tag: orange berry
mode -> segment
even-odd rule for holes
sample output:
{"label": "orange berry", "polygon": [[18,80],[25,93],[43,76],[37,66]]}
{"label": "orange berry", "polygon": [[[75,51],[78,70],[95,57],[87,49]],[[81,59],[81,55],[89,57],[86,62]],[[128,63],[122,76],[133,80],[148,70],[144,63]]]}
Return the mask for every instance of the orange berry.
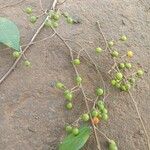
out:
{"label": "orange berry", "polygon": [[97,117],[95,117],[92,119],[92,123],[95,125],[99,123],[100,121],[101,120]]}

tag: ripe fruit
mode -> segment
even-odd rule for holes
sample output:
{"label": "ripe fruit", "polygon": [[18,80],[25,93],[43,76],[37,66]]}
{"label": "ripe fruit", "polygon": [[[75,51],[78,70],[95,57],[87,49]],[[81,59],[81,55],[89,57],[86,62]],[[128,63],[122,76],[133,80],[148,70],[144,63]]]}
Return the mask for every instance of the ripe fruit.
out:
{"label": "ripe fruit", "polygon": [[79,129],[77,128],[73,128],[72,131],[73,135],[75,135],[75,136],[79,134]]}
{"label": "ripe fruit", "polygon": [[132,68],[132,64],[130,63],[125,63],[125,67],[128,69],[131,69]]}
{"label": "ripe fruit", "polygon": [[109,143],[109,148],[107,149],[112,150],[118,150],[116,143],[112,140],[110,140]]}
{"label": "ripe fruit", "polygon": [[73,97],[72,91],[71,93],[69,90],[67,90],[64,92],[64,96],[66,100],[71,101],[72,101]]}
{"label": "ripe fruit", "polygon": [[93,119],[92,117],[92,123],[95,125],[99,123],[100,121],[98,117],[94,117]]}
{"label": "ripe fruit", "polygon": [[80,85],[82,81],[82,78],[79,76],[78,75],[75,79],[75,80],[78,86],[79,85]]}
{"label": "ripe fruit", "polygon": [[111,84],[114,86],[116,84],[116,80],[111,80]]}
{"label": "ripe fruit", "polygon": [[31,14],[33,12],[31,7],[27,7],[25,11],[27,14]]}
{"label": "ripe fruit", "polygon": [[74,65],[79,65],[80,64],[80,60],[79,59],[75,59],[72,61]]}
{"label": "ripe fruit", "polygon": [[65,88],[64,87],[64,84],[60,82],[57,82],[56,84],[56,88],[61,89]]}
{"label": "ripe fruit", "polygon": [[125,68],[125,64],[124,63],[120,63],[119,66],[120,69],[124,69]]}
{"label": "ripe fruit", "polygon": [[133,57],[133,52],[132,51],[128,51],[127,54],[127,55],[129,58]]}
{"label": "ripe fruit", "polygon": [[93,110],[91,114],[93,118],[94,117],[96,117],[100,114],[99,113],[97,110]]}
{"label": "ripe fruit", "polygon": [[96,91],[96,95],[98,96],[102,96],[104,93],[103,89],[99,88],[97,88]]}
{"label": "ripe fruit", "polygon": [[89,121],[90,118],[88,114],[83,114],[82,116],[82,120],[86,122]]}
{"label": "ripe fruit", "polygon": [[98,47],[94,50],[98,53],[101,53],[102,51],[103,50],[99,47]]}
{"label": "ripe fruit", "polygon": [[37,21],[37,17],[35,16],[31,16],[30,18],[30,22],[33,23],[35,23]]}
{"label": "ripe fruit", "polygon": [[13,57],[16,58],[18,58],[20,56],[20,52],[16,51],[13,52]]}
{"label": "ripe fruit", "polygon": [[102,114],[102,119],[105,121],[109,120],[108,119],[108,115],[109,114],[106,113]]}
{"label": "ripe fruit", "polygon": [[122,41],[126,41],[127,39],[128,38],[124,35],[122,35],[120,39]]}
{"label": "ripe fruit", "polygon": [[67,103],[66,107],[68,110],[72,109],[73,106],[71,102],[69,103]]}
{"label": "ripe fruit", "polygon": [[109,47],[111,47],[115,44],[114,43],[113,41],[109,41],[108,43]]}
{"label": "ripe fruit", "polygon": [[119,53],[115,50],[111,53],[112,57],[118,57],[119,55]]}
{"label": "ripe fruit", "polygon": [[140,78],[144,73],[144,71],[140,69],[137,71],[137,74]]}
{"label": "ripe fruit", "polygon": [[31,62],[27,60],[24,62],[25,66],[30,67],[31,66]]}
{"label": "ripe fruit", "polygon": [[67,17],[67,23],[69,24],[73,24],[74,20],[70,17]]}
{"label": "ripe fruit", "polygon": [[121,72],[117,72],[115,76],[116,79],[121,80],[123,78],[123,74]]}
{"label": "ripe fruit", "polygon": [[72,126],[68,125],[65,127],[65,129],[67,133],[71,133],[72,131]]}

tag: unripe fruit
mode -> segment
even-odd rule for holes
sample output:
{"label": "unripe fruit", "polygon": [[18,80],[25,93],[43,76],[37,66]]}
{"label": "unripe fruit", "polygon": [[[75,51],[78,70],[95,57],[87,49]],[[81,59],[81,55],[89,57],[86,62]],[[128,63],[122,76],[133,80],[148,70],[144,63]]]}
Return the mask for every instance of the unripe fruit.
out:
{"label": "unripe fruit", "polygon": [[109,41],[108,46],[109,44],[109,48],[110,47],[114,46],[114,42],[113,41]]}
{"label": "unripe fruit", "polygon": [[72,103],[67,103],[66,107],[68,110],[72,109],[73,106]]}
{"label": "unripe fruit", "polygon": [[56,19],[56,21],[60,19],[60,14],[59,13],[55,13],[52,17],[55,21]]}
{"label": "unripe fruit", "polygon": [[120,63],[119,66],[120,69],[124,69],[125,68],[125,64],[124,63]]}
{"label": "unripe fruit", "polygon": [[115,50],[111,53],[112,57],[118,57],[119,55],[119,53]]}
{"label": "unripe fruit", "polygon": [[13,52],[13,57],[16,58],[18,58],[20,56],[20,52],[16,51]]}
{"label": "unripe fruit", "polygon": [[79,129],[77,128],[73,128],[72,132],[73,134],[73,135],[77,136],[79,133]]}
{"label": "unripe fruit", "polygon": [[98,47],[94,50],[98,53],[101,53],[102,51],[103,50],[99,47]]}
{"label": "unripe fruit", "polygon": [[99,88],[97,88],[96,91],[96,95],[98,96],[102,96],[104,93],[103,89]]}
{"label": "unripe fruit", "polygon": [[126,91],[126,89],[125,85],[121,85],[120,89],[123,91]]}
{"label": "unripe fruit", "polygon": [[112,150],[118,150],[116,143],[112,140],[110,140],[109,143],[109,148],[107,149]]}
{"label": "unripe fruit", "polygon": [[111,85],[115,86],[116,82],[116,80],[111,80]]}
{"label": "unripe fruit", "polygon": [[99,110],[102,111],[105,107],[104,102],[100,100],[97,102],[97,103]]}
{"label": "unripe fruit", "polygon": [[122,35],[120,39],[122,41],[126,41],[127,39],[128,38],[124,35]]}
{"label": "unripe fruit", "polygon": [[137,74],[140,78],[144,73],[144,71],[140,69],[137,71]]}
{"label": "unripe fruit", "polygon": [[127,54],[127,55],[129,58],[133,57],[133,52],[132,51],[128,51]]}
{"label": "unripe fruit", "polygon": [[132,64],[130,63],[125,63],[125,67],[128,69],[131,69],[132,68]]}
{"label": "unripe fruit", "polygon": [[27,7],[25,11],[27,14],[31,14],[33,12],[31,7]]}
{"label": "unripe fruit", "polygon": [[63,14],[65,18],[66,16],[66,18],[70,16],[69,15],[68,12],[64,12]]}
{"label": "unripe fruit", "polygon": [[75,59],[71,62],[75,65],[80,65],[80,60],[79,59]]}
{"label": "unripe fruit", "polygon": [[130,90],[131,88],[131,84],[130,83],[126,83],[125,86],[126,90]]}
{"label": "unripe fruit", "polygon": [[51,23],[51,27],[56,28],[58,27],[58,23],[54,21],[52,22]]}
{"label": "unripe fruit", "polygon": [[71,101],[72,101],[73,97],[73,93],[67,90],[64,92],[64,96],[66,100]]}
{"label": "unripe fruit", "polygon": [[95,125],[97,125],[100,121],[98,117],[94,117],[92,120],[92,123]]}
{"label": "unripe fruit", "polygon": [[79,76],[77,76],[75,80],[78,86],[79,85],[80,85],[82,81],[82,78]]}
{"label": "unripe fruit", "polygon": [[33,23],[35,23],[37,21],[37,17],[35,16],[31,16],[30,18],[30,22]]}
{"label": "unripe fruit", "polygon": [[116,82],[115,87],[120,88],[121,84],[119,83],[117,83]]}
{"label": "unripe fruit", "polygon": [[72,131],[72,126],[68,125],[65,127],[65,129],[67,133],[71,133]]}
{"label": "unripe fruit", "polygon": [[56,88],[60,89],[64,89],[64,84],[60,82],[57,82],[56,84]]}
{"label": "unripe fruit", "polygon": [[46,20],[45,25],[44,23],[45,27],[52,27],[52,24],[51,20]]}
{"label": "unripe fruit", "polygon": [[73,24],[74,20],[70,17],[67,17],[67,23],[69,24]]}
{"label": "unripe fruit", "polygon": [[27,60],[24,62],[25,66],[30,67],[31,66],[31,62]]}
{"label": "unripe fruit", "polygon": [[91,114],[93,118],[94,117],[96,117],[100,114],[99,113],[97,110],[93,110]]}
{"label": "unripe fruit", "polygon": [[130,80],[129,78],[129,82],[132,84],[136,82],[135,78],[131,78]]}
{"label": "unripe fruit", "polygon": [[105,114],[106,113],[102,114],[102,119],[105,121],[109,120],[108,119],[108,114],[107,113]]}
{"label": "unripe fruit", "polygon": [[108,112],[106,108],[105,107],[102,111],[103,114],[107,114]]}
{"label": "unripe fruit", "polygon": [[123,76],[124,75],[120,72],[117,72],[115,76],[116,79],[121,80],[122,80]]}
{"label": "unripe fruit", "polygon": [[82,120],[86,122],[89,121],[90,118],[88,114],[83,114],[82,116]]}

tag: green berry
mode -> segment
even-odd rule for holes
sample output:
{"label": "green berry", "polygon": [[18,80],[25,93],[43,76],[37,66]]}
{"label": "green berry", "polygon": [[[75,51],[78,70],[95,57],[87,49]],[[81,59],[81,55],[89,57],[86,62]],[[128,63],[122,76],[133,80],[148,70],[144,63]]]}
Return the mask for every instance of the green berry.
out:
{"label": "green berry", "polygon": [[96,95],[98,96],[102,96],[104,93],[103,89],[99,88],[97,88],[96,91]]}
{"label": "green berry", "polygon": [[131,88],[131,84],[130,83],[126,83],[125,86],[126,90],[130,90]]}
{"label": "green berry", "polygon": [[86,122],[89,121],[90,118],[88,114],[83,114],[82,116],[82,120]]}
{"label": "green berry", "polygon": [[101,53],[102,51],[103,50],[99,47],[98,47],[94,50],[98,53]]}
{"label": "green berry", "polygon": [[122,91],[126,91],[126,86],[125,85],[121,85],[120,88]]}
{"label": "green berry", "polygon": [[104,102],[100,100],[97,102],[97,103],[99,110],[102,111],[105,107]]}
{"label": "green berry", "polygon": [[56,88],[60,89],[64,89],[64,84],[60,82],[57,82],[56,84]]}
{"label": "green berry", "polygon": [[144,71],[140,69],[137,71],[137,74],[140,78],[144,73]]}
{"label": "green berry", "polygon": [[135,78],[131,78],[130,80],[129,78],[129,82],[132,84],[134,84],[136,82]]}
{"label": "green berry", "polygon": [[25,10],[25,11],[27,14],[31,14],[33,11],[31,7],[27,7]]}
{"label": "green berry", "polygon": [[74,134],[72,135],[76,135],[75,136],[79,134],[79,129],[77,128],[73,128],[72,133]]}
{"label": "green berry", "polygon": [[30,67],[31,66],[31,62],[27,60],[24,62],[25,66]]}
{"label": "green berry", "polygon": [[79,86],[81,84],[82,80],[83,79],[79,76],[78,75],[75,79],[76,82]]}
{"label": "green berry", "polygon": [[112,150],[118,150],[116,143],[112,140],[110,140],[109,143],[109,148],[107,149]]}
{"label": "green berry", "polygon": [[132,68],[132,64],[130,63],[125,63],[125,67],[128,69],[131,69]]}
{"label": "green berry", "polygon": [[72,131],[72,126],[68,125],[65,127],[65,129],[67,133],[71,133]]}
{"label": "green berry", "polygon": [[119,55],[119,53],[115,50],[111,53],[112,57],[118,57]]}
{"label": "green berry", "polygon": [[99,113],[97,110],[93,110],[91,114],[93,118],[94,117],[96,117],[100,114]]}
{"label": "green berry", "polygon": [[30,18],[30,22],[34,24],[37,20],[38,18],[35,16],[31,16]]}
{"label": "green berry", "polygon": [[119,66],[120,69],[124,69],[125,68],[125,64],[124,63],[120,63]]}
{"label": "green berry", "polygon": [[[66,100],[71,101],[72,101],[73,97],[73,96],[72,92],[68,92],[68,90],[64,92],[64,96]],[[66,93],[67,92],[69,93]]]}
{"label": "green berry", "polygon": [[16,58],[18,58],[20,56],[20,52],[16,51],[13,52],[13,57]]}
{"label": "green berry", "polygon": [[105,107],[102,111],[103,114],[107,114],[108,112],[106,108]]}
{"label": "green berry", "polygon": [[60,14],[58,13],[56,13],[52,16],[54,20],[58,21],[60,18]]}
{"label": "green berry", "polygon": [[108,43],[109,47],[110,47],[114,46],[114,42],[113,41],[109,41]]}
{"label": "green berry", "polygon": [[115,87],[120,88],[121,86],[121,84],[119,83],[117,83],[116,82]]}
{"label": "green berry", "polygon": [[102,119],[105,121],[109,120],[108,119],[108,115],[109,114],[106,113],[102,114]]}
{"label": "green berry", "polygon": [[65,90],[64,92],[64,96],[68,94],[69,93],[71,92],[69,90]]}
{"label": "green berry", "polygon": [[78,59],[74,59],[73,62],[74,65],[80,65],[80,60]]}
{"label": "green berry", "polygon": [[66,108],[69,110],[73,108],[73,106],[71,102],[69,102],[68,104],[67,102]]}
{"label": "green berry", "polygon": [[120,39],[122,41],[126,41],[127,39],[128,38],[124,35],[122,35]]}
{"label": "green berry", "polygon": [[111,80],[111,85],[115,86],[116,82],[116,80]]}
{"label": "green berry", "polygon": [[123,76],[124,75],[120,72],[117,72],[115,76],[116,79],[121,80],[122,80]]}
{"label": "green berry", "polygon": [[54,21],[51,22],[51,27],[56,28],[58,27],[58,23]]}
{"label": "green berry", "polygon": [[46,20],[45,25],[44,23],[45,27],[52,27],[52,24],[51,20]]}
{"label": "green berry", "polygon": [[73,24],[74,22],[74,21],[71,17],[67,17],[67,23],[69,24]]}

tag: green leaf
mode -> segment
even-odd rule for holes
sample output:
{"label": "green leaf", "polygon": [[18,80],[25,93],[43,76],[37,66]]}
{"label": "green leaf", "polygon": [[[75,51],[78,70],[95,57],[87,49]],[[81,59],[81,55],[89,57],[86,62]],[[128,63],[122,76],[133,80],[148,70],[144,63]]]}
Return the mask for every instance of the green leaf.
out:
{"label": "green leaf", "polygon": [[17,51],[20,51],[20,36],[19,31],[16,25],[11,21],[5,18],[0,17],[0,43],[2,43],[6,45],[11,48],[12,48]]}
{"label": "green leaf", "polygon": [[67,136],[59,146],[59,150],[79,150],[84,146],[88,139],[90,135],[91,131],[90,127],[86,126],[84,126],[79,129],[79,134],[76,136],[71,133],[71,134]]}

